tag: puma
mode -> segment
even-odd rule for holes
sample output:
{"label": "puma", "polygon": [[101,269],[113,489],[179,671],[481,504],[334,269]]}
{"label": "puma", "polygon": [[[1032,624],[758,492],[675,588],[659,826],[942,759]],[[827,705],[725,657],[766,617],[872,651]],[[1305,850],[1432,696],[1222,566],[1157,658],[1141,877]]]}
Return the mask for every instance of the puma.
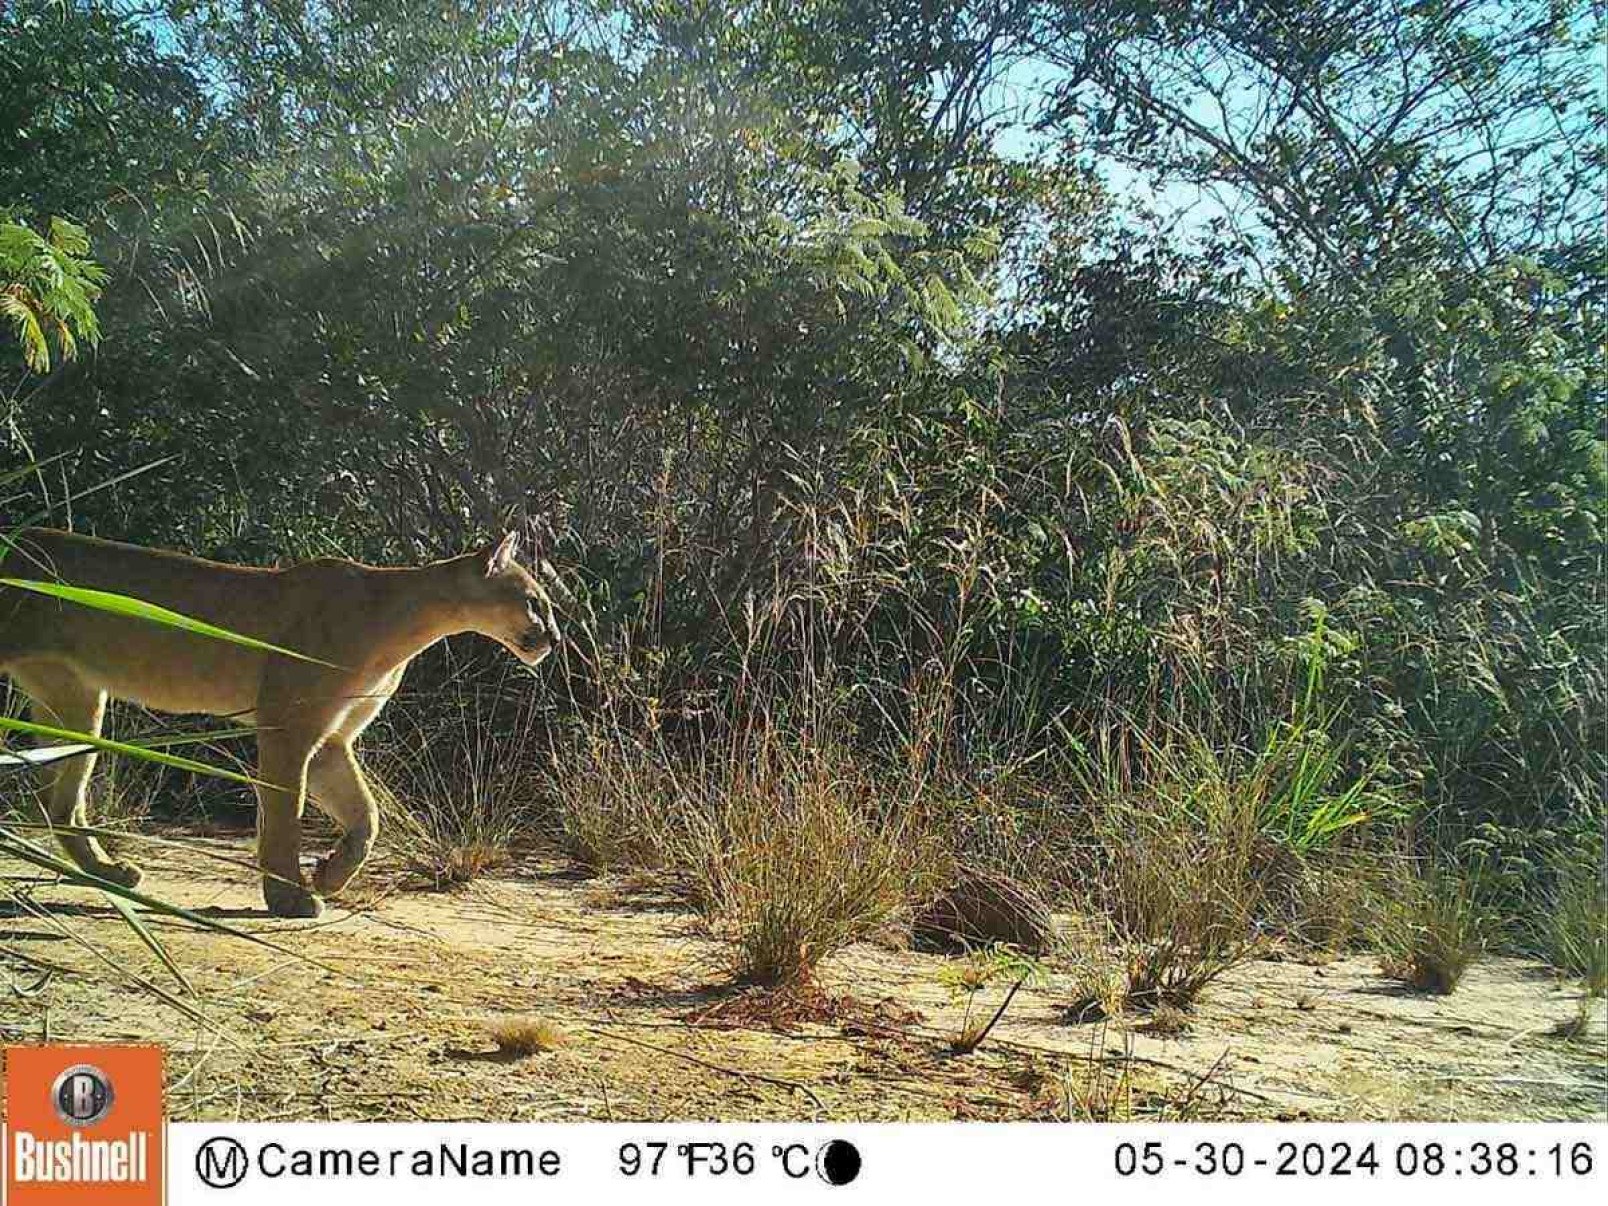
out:
{"label": "puma", "polygon": [[[412,658],[448,634],[473,631],[495,639],[532,667],[550,652],[560,635],[550,600],[536,578],[517,563],[518,537],[511,531],[485,550],[418,567],[381,568],[339,559],[319,559],[281,569],[236,566],[48,529],[28,529],[0,550],[0,577],[50,581],[126,595],[297,653],[312,661],[250,648],[15,588],[0,587],[0,669],[28,696],[35,721],[99,736],[108,699],[128,700],[160,711],[224,716],[256,725],[258,753],[258,857],[267,907],[281,917],[316,917],[322,900],[347,884],[369,855],[379,826],[376,803],[354,750],[355,741],[391,698]],[[95,759],[93,751],[42,768],[51,824],[82,827],[87,823],[86,794]],[[300,868],[300,817],[307,798],[337,821],[343,836],[305,881]],[[112,861],[93,836],[58,834],[69,856],[87,873],[132,887],[142,872],[128,861]]]}

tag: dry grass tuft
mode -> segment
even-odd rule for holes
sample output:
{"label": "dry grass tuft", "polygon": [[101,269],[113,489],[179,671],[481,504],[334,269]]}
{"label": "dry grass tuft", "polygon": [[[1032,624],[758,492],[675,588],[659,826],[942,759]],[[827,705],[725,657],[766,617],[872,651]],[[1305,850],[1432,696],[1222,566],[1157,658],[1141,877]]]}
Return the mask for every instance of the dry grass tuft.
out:
{"label": "dry grass tuft", "polygon": [[1127,985],[1122,968],[1101,948],[1091,948],[1075,966],[1073,973],[1073,988],[1062,1010],[1063,1021],[1072,1025],[1102,1022],[1122,1016],[1126,1005]]}
{"label": "dry grass tuft", "polygon": [[1540,945],[1556,967],[1583,980],[1588,994],[1599,998],[1608,992],[1608,887],[1605,882],[1600,853],[1580,852],[1573,859],[1562,862],[1555,870],[1556,882]]}
{"label": "dry grass tuft", "polygon": [[1383,873],[1379,852],[1343,848],[1326,850],[1316,857],[1303,858],[1289,916],[1278,919],[1290,940],[1306,948],[1310,955],[1304,961],[1327,961],[1348,951],[1366,949],[1370,923],[1380,907]]}
{"label": "dry grass tuft", "polygon": [[443,891],[463,886],[508,862],[509,854],[507,848],[477,842],[465,846],[433,845],[419,851],[411,862],[410,869],[429,880],[434,890]]}
{"label": "dry grass tuft", "polygon": [[455,890],[508,863],[521,828],[515,816],[507,816],[447,798],[398,800],[388,787],[371,777],[371,785],[381,801],[382,815],[390,822],[381,833],[384,844],[413,886],[433,891]]}
{"label": "dry grass tuft", "polygon": [[768,986],[801,981],[810,975],[823,958],[879,929],[906,901],[909,871],[896,836],[879,830],[875,821],[841,815],[843,830],[816,805],[806,805],[788,818],[792,823],[773,836],[761,836],[743,814],[725,816],[723,824],[733,827],[712,840],[725,847],[725,856],[703,862],[695,898],[717,932],[732,944],[734,979]]}
{"label": "dry grass tuft", "polygon": [[876,773],[825,743],[793,742],[762,726],[709,743],[675,759],[652,734],[641,738],[600,727],[585,735],[576,757],[560,759],[554,777],[567,849],[593,870],[624,866],[656,869],[664,883],[672,883],[729,951],[728,970],[735,982],[769,987],[807,984],[820,961],[850,943],[873,937],[908,915],[912,901],[931,890],[948,863],[908,818],[914,814]]}
{"label": "dry grass tuft", "polygon": [[822,959],[884,927],[929,885],[941,861],[919,831],[895,808],[882,805],[877,784],[849,764],[820,753],[770,750],[753,762],[734,762],[669,837],[676,863],[691,873],[691,904],[705,917],[712,931],[729,942],[731,971],[736,982],[776,985],[806,982]]}
{"label": "dry grass tuft", "polygon": [[545,1019],[532,1016],[518,1016],[500,1019],[488,1026],[489,1033],[497,1047],[498,1054],[508,1058],[524,1058],[556,1050],[570,1042],[569,1035],[556,1024]]}
{"label": "dry grass tuft", "polygon": [[527,679],[500,668],[495,674],[451,675],[439,691],[390,708],[366,742],[365,761],[385,822],[380,833],[384,848],[416,883],[437,891],[460,887],[509,862],[514,848],[530,841],[538,831],[536,806],[541,787],[537,773],[543,724]]}
{"label": "dry grass tuft", "polygon": [[1083,785],[1095,807],[1094,834],[1101,854],[1095,901],[1111,917],[1124,952],[1124,1005],[1145,1011],[1168,1005],[1187,1009],[1206,986],[1229,969],[1256,956],[1260,946],[1256,921],[1266,885],[1256,872],[1266,862],[1258,858],[1258,809],[1264,785],[1244,781],[1203,742],[1183,736],[1168,744],[1144,746],[1143,773],[1136,777],[1126,754],[1110,736],[1084,771]]}
{"label": "dry grass tuft", "polygon": [[635,739],[601,724],[591,727],[554,766],[551,791],[558,803],[561,840],[566,852],[586,869],[599,873],[616,869],[660,868],[665,860],[661,842],[667,819],[681,804],[681,787],[656,741]]}
{"label": "dry grass tuft", "polygon": [[1133,1065],[1129,1059],[1111,1060],[1097,1059],[1084,1066],[1081,1075],[1075,1075],[1069,1068],[1062,1081],[1063,1118],[1068,1121],[1101,1122],[1128,1122],[1136,1119]]}
{"label": "dry grass tuft", "polygon": [[1391,898],[1384,902],[1379,920],[1379,952],[1383,973],[1419,991],[1447,995],[1454,991],[1469,966],[1486,951],[1495,935],[1495,919],[1482,901],[1475,878],[1447,868],[1433,868],[1422,874],[1404,878]]}

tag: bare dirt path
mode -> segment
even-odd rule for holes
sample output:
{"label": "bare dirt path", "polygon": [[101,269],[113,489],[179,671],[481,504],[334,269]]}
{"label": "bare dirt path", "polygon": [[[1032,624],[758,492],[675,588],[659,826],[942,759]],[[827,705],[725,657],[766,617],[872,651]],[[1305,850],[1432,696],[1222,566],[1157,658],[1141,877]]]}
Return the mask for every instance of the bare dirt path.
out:
{"label": "bare dirt path", "polygon": [[[1590,1002],[1586,1032],[1567,1038],[1558,1029],[1579,1016],[1579,988],[1528,962],[1494,958],[1474,967],[1452,997],[1403,993],[1360,956],[1315,966],[1293,961],[1251,963],[1210,990],[1182,1036],[1148,1034],[1143,1020],[1068,1025],[1062,1009],[1072,987],[1065,972],[1024,990],[981,1050],[961,1057],[949,1050],[966,1008],[942,974],[945,958],[862,943],[827,963],[822,982],[859,1003],[841,1016],[784,1030],[750,1019],[718,988],[720,949],[676,900],[626,878],[579,879],[559,861],[532,857],[504,874],[450,894],[403,891],[383,869],[366,878],[366,894],[310,924],[265,918],[249,864],[244,838],[204,838],[142,851],[152,893],[235,924],[287,948],[280,952],[165,920],[152,925],[195,986],[202,1021],[115,982],[129,970],[171,990],[178,984],[108,906],[86,893],[40,884],[33,898],[54,905],[67,934],[25,911],[0,912],[0,945],[27,953],[30,963],[0,956],[0,1040],[159,1041],[168,1048],[170,1108],[177,1119],[848,1120],[1078,1118],[1088,1116],[1403,1119],[1602,1119],[1608,1115],[1608,1040],[1602,1001]],[[555,1051],[512,1060],[498,1053],[489,1028],[511,1016],[538,1016],[568,1037]],[[993,1010],[1005,987],[985,988],[973,1007]]]}

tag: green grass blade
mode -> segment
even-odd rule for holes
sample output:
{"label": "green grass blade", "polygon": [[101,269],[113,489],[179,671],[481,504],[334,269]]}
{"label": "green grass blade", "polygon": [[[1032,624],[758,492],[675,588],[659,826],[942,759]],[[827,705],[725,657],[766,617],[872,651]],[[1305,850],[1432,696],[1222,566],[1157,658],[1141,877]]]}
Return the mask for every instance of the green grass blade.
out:
{"label": "green grass blade", "polygon": [[131,739],[129,744],[148,749],[165,749],[184,745],[203,744],[216,741],[255,736],[259,730],[253,726],[237,726],[229,728],[177,734],[158,735],[150,737]]}
{"label": "green grass blade", "polygon": [[[24,909],[55,927],[61,934],[87,951],[101,963],[180,1012],[217,1033],[223,1034],[206,1016],[188,1002],[138,973],[118,964],[107,954],[67,927],[44,906],[28,901],[24,895],[10,893],[10,899]],[[228,1039],[232,1046],[240,1047],[234,1040]]]}
{"label": "green grass blade", "polygon": [[[69,452],[63,451],[39,461],[26,463],[14,468],[0,473],[0,488],[4,488],[31,475],[38,473],[42,469],[67,457]],[[0,536],[0,542],[5,539]]]}
{"label": "green grass blade", "polygon": [[144,832],[103,826],[55,824],[47,821],[28,821],[6,820],[4,824],[5,828],[15,833],[30,833],[37,832],[60,836],[75,836],[167,847],[203,857],[212,861],[256,872],[259,866],[253,859],[220,853],[206,848],[187,838],[170,838]]}
{"label": "green grass blade", "polygon": [[[28,767],[35,768],[68,758],[78,756],[94,748],[81,742],[58,746],[45,746],[13,751],[0,750],[0,767]],[[248,727],[237,727],[229,729],[131,740],[128,744],[143,749],[163,749],[192,744],[207,744],[214,741],[255,735],[257,729]]]}
{"label": "green grass blade", "polygon": [[0,585],[41,594],[121,616],[143,620],[260,651],[269,652],[307,662],[337,668],[335,664],[270,643],[242,635],[166,608],[114,593],[62,584],[0,577]]}
{"label": "green grass blade", "polygon": [[254,787],[264,785],[260,781],[239,773],[141,746],[14,718],[0,716],[0,730],[9,730],[72,744],[89,746],[99,751],[120,754],[153,762],[194,773],[207,775]]}

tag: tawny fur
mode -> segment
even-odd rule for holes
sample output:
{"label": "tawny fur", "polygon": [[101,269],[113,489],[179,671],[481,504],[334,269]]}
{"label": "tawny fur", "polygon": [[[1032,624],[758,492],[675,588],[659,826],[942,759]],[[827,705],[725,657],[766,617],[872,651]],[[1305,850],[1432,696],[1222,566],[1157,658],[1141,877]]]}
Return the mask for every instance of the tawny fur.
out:
{"label": "tawny fur", "polygon": [[[46,529],[29,529],[0,550],[0,577],[62,583],[126,595],[305,655],[315,662],[264,652],[16,589],[0,587],[0,669],[28,696],[35,721],[98,736],[108,699],[128,700],[165,712],[204,713],[256,724],[258,732],[258,855],[269,909],[284,916],[317,916],[320,896],[341,890],[367,858],[379,826],[376,806],[353,745],[390,698],[413,656],[449,634],[472,631],[497,639],[530,666],[542,660],[559,636],[556,621],[541,585],[516,562],[517,542],[511,533],[486,550],[415,568],[381,568],[339,559],[318,559],[283,569],[243,567]],[[49,764],[42,770],[52,824],[87,825],[86,791],[95,760],[92,753]],[[309,797],[341,826],[344,836],[305,883],[300,868],[300,812]],[[62,834],[62,846],[89,873],[132,887],[140,878],[137,866],[109,859],[93,837]]]}

